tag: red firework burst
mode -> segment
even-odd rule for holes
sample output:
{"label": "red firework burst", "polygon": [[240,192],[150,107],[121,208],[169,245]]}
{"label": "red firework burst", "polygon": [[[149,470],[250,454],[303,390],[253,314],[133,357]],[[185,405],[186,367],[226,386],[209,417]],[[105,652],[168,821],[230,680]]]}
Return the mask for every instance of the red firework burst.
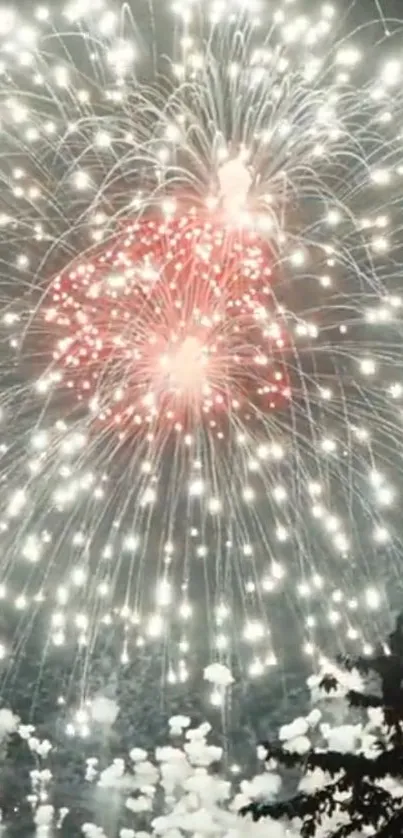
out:
{"label": "red firework burst", "polygon": [[201,218],[194,210],[180,217],[159,218],[155,216],[127,223],[121,235],[89,261],[82,260],[57,277],[51,287],[51,304],[43,311],[46,321],[57,325],[59,335],[53,358],[63,375],[64,384],[76,391],[79,400],[86,400],[98,420],[126,429],[130,426],[154,425],[158,420],[180,429],[203,420],[215,427],[219,416],[228,417],[233,414],[248,416],[281,407],[290,396],[290,386],[282,356],[285,340],[285,330],[274,300],[271,282],[271,253],[268,245],[255,231],[230,227],[218,216]]}

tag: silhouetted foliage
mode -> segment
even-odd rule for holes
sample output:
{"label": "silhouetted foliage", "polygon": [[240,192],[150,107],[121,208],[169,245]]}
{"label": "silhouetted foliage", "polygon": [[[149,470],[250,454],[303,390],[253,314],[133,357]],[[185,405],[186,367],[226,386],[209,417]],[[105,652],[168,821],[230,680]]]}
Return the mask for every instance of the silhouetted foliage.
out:
{"label": "silhouetted foliage", "polygon": [[[327,822],[326,835],[330,838],[345,838],[366,828],[370,828],[370,834],[382,838],[401,838],[403,829],[403,613],[389,638],[388,648],[370,658],[338,658],[338,664],[346,671],[357,670],[363,677],[374,673],[379,679],[379,695],[363,693],[351,689],[345,697],[350,707],[365,710],[369,708],[381,708],[383,712],[382,738],[375,742],[370,752],[347,753],[313,748],[307,753],[299,754],[280,744],[262,743],[267,753],[267,760],[275,760],[286,769],[300,768],[305,772],[321,769],[329,779],[325,785],[309,793],[298,793],[289,800],[271,803],[255,802],[241,809],[243,815],[251,814],[255,822],[266,816],[276,820],[297,818],[302,820],[300,831],[302,838],[310,838],[320,832],[326,818]],[[335,691],[339,685],[334,674],[323,677],[320,687],[327,693]],[[386,778],[401,787],[401,793],[390,793],[383,782]],[[329,829],[328,818],[334,816]]]}

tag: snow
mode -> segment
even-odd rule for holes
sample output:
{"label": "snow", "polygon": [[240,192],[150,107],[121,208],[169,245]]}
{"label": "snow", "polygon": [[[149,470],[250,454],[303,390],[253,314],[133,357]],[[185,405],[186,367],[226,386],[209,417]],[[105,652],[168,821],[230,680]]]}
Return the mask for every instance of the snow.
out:
{"label": "snow", "polygon": [[33,725],[26,725],[20,724],[18,727],[18,732],[21,739],[25,740],[29,740],[31,737],[35,729]]}
{"label": "snow", "polygon": [[359,742],[361,738],[362,730],[362,726],[358,724],[356,725],[344,725],[336,727],[331,727],[328,725],[322,725],[321,728],[323,736],[327,739],[329,749],[343,753],[352,752],[356,751]]}
{"label": "snow", "polygon": [[40,741],[37,737],[29,737],[28,741],[28,745],[31,751],[41,757],[46,758],[52,749],[52,746],[49,740],[44,740]]}
{"label": "snow", "polygon": [[170,746],[166,746],[157,748],[155,752],[155,757],[158,762],[167,762],[171,763],[184,760],[185,756],[183,752],[180,748],[174,748]]}
{"label": "snow", "polygon": [[284,743],[284,749],[294,753],[301,754],[307,753],[311,747],[311,743],[307,736],[298,736],[293,739],[291,739]]}
{"label": "snow", "polygon": [[152,800],[148,797],[144,795],[140,795],[139,797],[135,798],[128,798],[126,801],[126,807],[135,813],[139,813],[144,812],[151,810],[152,806]]}
{"label": "snow", "polygon": [[322,713],[321,712],[318,708],[314,708],[309,714],[306,718],[307,724],[308,722],[309,727],[313,728],[317,726],[319,723],[322,717]]}
{"label": "snow", "polygon": [[46,837],[49,833],[48,831],[50,826],[53,822],[54,810],[53,806],[48,804],[45,804],[38,806],[34,816],[34,821],[37,828],[37,835]]}
{"label": "snow", "polygon": [[368,708],[367,710],[370,728],[382,728],[384,721],[384,713],[382,708]]}
{"label": "snow", "polygon": [[146,751],[144,749],[140,748],[133,748],[129,753],[130,759],[135,763],[141,762],[146,760],[148,755]]}
{"label": "snow", "polygon": [[[311,692],[312,701],[317,702],[323,701],[328,702],[332,702],[337,698],[344,698],[349,690],[362,691],[364,687],[362,678],[358,671],[354,669],[350,672],[344,670],[327,660],[323,660],[321,672],[310,676],[306,681]],[[327,676],[332,676],[337,682],[334,689],[331,689],[328,693],[322,685],[323,679]]]}
{"label": "snow", "polygon": [[9,710],[1,707],[0,712],[0,739],[5,737],[16,731],[20,719]]}
{"label": "snow", "polygon": [[189,717],[181,715],[177,715],[170,718],[169,721],[170,734],[173,736],[180,736],[184,730],[190,725],[191,721]]}
{"label": "snow", "polygon": [[[277,822],[268,818],[256,823],[249,817],[242,817],[238,811],[252,802],[276,801],[282,792],[283,776],[275,760],[266,760],[267,750],[262,744],[256,751],[258,771],[250,777],[231,773],[223,757],[223,748],[216,742],[211,724],[207,721],[192,728],[189,716],[178,714],[169,719],[166,744],[147,751],[137,745],[128,750],[124,757],[116,757],[108,767],[101,766],[97,757],[83,757],[86,781],[108,792],[115,791],[125,819],[118,838],[268,838],[299,838],[301,824],[296,821]],[[312,748],[325,750],[329,748],[343,753],[364,752],[375,756],[384,732],[383,712],[370,709],[361,723],[353,723],[340,717],[343,705],[345,715],[347,704],[340,701],[340,689],[325,695],[320,685],[322,675],[309,678],[312,697],[316,695],[321,707],[313,707],[305,717],[301,716],[281,726],[277,737],[285,750],[303,755]],[[39,738],[33,726],[22,724],[12,712],[4,709],[0,711],[0,735],[6,736],[16,732],[37,760],[37,766],[31,773],[31,793],[29,799],[38,838],[48,838],[59,827],[69,810],[57,810],[50,804],[53,776],[45,761],[53,754],[50,740]],[[330,776],[318,768],[312,771],[301,769],[301,776],[297,779],[298,791],[309,794],[325,786],[330,780]],[[92,705],[93,718],[104,724],[112,724],[118,713],[117,705],[100,695]],[[338,793],[333,820],[324,814],[320,834],[322,838],[338,817],[341,825],[344,816],[339,808],[344,796]],[[94,823],[86,822],[81,827],[84,838],[107,838],[102,829]],[[403,785],[388,777],[378,784],[398,798],[403,797]],[[219,678],[221,690],[231,683],[232,676],[226,668],[218,669],[215,663],[210,677]],[[348,679],[343,682],[341,690],[346,690]],[[175,735],[175,747],[170,743]],[[334,724],[335,715],[340,723]],[[135,829],[140,824],[144,830]]]}
{"label": "snow", "polygon": [[304,718],[300,717],[295,719],[292,723],[285,725],[281,726],[279,733],[279,737],[280,741],[286,741],[300,737],[306,735],[309,726],[307,720]]}
{"label": "snow", "polygon": [[262,799],[263,800],[273,800],[278,794],[281,787],[281,777],[277,774],[265,772],[263,774],[257,775],[250,781],[243,781],[241,784],[241,790],[244,795],[252,800]]}
{"label": "snow", "polygon": [[221,761],[222,753],[222,748],[218,746],[208,745],[203,741],[194,740],[185,744],[184,749],[186,754],[193,765],[204,766],[208,766],[215,762]]}
{"label": "snow", "polygon": [[103,830],[99,827],[92,823],[85,823],[82,827],[82,832],[86,838],[106,838]]}
{"label": "snow", "polygon": [[194,772],[183,784],[183,788],[189,792],[198,794],[202,800],[207,801],[221,802],[226,800],[230,797],[231,789],[231,784],[220,777],[210,775],[205,768],[197,768]]}
{"label": "snow", "polygon": [[125,765],[123,759],[115,759],[112,764],[102,771],[98,783],[100,787],[112,789],[118,789],[122,787],[125,770]]}
{"label": "snow", "polygon": [[298,790],[305,793],[311,793],[325,786],[330,781],[330,776],[318,768],[317,768],[312,771],[308,771],[301,779],[298,786]]}
{"label": "snow", "polygon": [[200,740],[205,738],[209,733],[212,729],[211,724],[207,722],[203,722],[199,727],[189,729],[186,733],[186,738],[190,740]]}
{"label": "snow", "polygon": [[146,760],[135,763],[135,773],[134,775],[136,788],[147,787],[145,786],[151,787],[155,785],[159,778],[159,772],[157,767],[149,760]]}

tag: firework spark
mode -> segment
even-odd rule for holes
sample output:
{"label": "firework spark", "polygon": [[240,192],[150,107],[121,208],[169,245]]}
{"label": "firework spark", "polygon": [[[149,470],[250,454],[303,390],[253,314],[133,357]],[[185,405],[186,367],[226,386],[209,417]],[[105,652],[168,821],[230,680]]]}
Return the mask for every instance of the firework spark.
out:
{"label": "firework spark", "polygon": [[[185,680],[198,636],[216,661],[249,647],[248,674],[258,676],[284,652],[283,615],[295,614],[304,653],[316,659],[327,632],[338,626],[339,640],[369,651],[369,621],[399,577],[399,526],[393,515],[401,479],[402,362],[400,276],[402,66],[397,58],[401,37],[398,22],[345,20],[340,28],[337,8],[324,2],[307,15],[298,0],[285,0],[268,9],[263,3],[188,0],[177,4],[114,4],[92,1],[38,8],[24,15],[8,7],[0,13],[1,122],[3,131],[1,240],[4,341],[2,353],[4,430],[1,504],[2,596],[20,615],[46,602],[52,643],[62,647],[73,629],[81,646],[91,649],[100,633],[113,631],[122,638],[121,663],[129,661],[132,648],[162,638],[169,658],[168,681]],[[22,615],[18,637],[26,631]]]}
{"label": "firework spark", "polygon": [[150,431],[156,423],[174,424],[179,432],[190,423],[196,424],[204,417],[211,428],[217,427],[217,416],[233,412],[250,414],[256,404],[263,413],[289,397],[289,385],[279,363],[273,366],[273,359],[285,344],[280,323],[271,315],[270,308],[275,308],[271,287],[270,253],[255,232],[226,229],[222,222],[210,217],[203,223],[195,212],[189,217],[145,221],[129,224],[117,242],[88,263],[82,261],[52,283],[49,308],[45,308],[45,322],[60,327],[63,335],[57,342],[54,357],[67,387],[76,389],[79,400],[84,400],[101,421],[110,421],[120,427],[134,428],[145,424]]}

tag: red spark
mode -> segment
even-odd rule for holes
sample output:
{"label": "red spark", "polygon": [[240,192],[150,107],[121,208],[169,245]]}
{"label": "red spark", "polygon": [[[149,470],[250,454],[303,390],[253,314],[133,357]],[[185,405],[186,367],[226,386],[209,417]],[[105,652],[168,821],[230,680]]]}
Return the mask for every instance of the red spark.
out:
{"label": "red spark", "polygon": [[163,421],[179,429],[202,420],[214,427],[218,418],[237,414],[251,416],[283,406],[290,396],[290,386],[282,356],[285,339],[285,330],[273,297],[271,281],[271,253],[267,242],[251,229],[232,229],[217,216],[200,217],[194,210],[180,217],[158,218],[154,216],[127,223],[122,233],[89,261],[78,261],[54,280],[51,289],[51,305],[44,310],[45,321],[56,324],[59,334],[53,358],[63,375],[64,384],[75,391],[79,400],[85,400],[99,421],[125,428]]}

